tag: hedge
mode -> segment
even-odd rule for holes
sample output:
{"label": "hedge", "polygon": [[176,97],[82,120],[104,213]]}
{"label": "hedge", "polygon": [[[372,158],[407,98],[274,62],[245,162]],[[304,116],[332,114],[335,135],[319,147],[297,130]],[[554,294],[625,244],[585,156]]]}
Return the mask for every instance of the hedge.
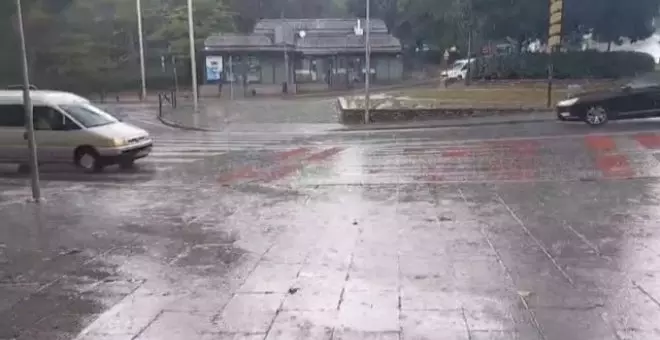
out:
{"label": "hedge", "polygon": [[[573,52],[557,53],[553,56],[554,72],[554,77],[559,79],[580,78],[618,78],[634,76],[655,70],[655,60],[651,55],[640,52],[619,51],[609,52],[587,51]],[[488,79],[496,78],[503,79],[516,79],[520,78],[531,79],[547,78],[548,55],[544,53],[525,53],[517,55],[508,55],[478,58],[472,74],[473,78]]]}

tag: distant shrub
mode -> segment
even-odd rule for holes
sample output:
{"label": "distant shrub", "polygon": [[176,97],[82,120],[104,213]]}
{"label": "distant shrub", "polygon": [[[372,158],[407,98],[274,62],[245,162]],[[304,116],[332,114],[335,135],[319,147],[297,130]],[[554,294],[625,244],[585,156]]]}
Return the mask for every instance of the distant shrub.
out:
{"label": "distant shrub", "polygon": [[[617,78],[628,77],[652,71],[656,68],[655,61],[651,55],[640,52],[618,51],[609,52],[587,51],[557,53],[553,56],[554,72],[554,77],[560,79],[593,78]],[[548,54],[542,53],[526,53],[518,55],[507,55],[479,58],[472,73],[473,78],[496,79],[538,79],[547,77]]]}

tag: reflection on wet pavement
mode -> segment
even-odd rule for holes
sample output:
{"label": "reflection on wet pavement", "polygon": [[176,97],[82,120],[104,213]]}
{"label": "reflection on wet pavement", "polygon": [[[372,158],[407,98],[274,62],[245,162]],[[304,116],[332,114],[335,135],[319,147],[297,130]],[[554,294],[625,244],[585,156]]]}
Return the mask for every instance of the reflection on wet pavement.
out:
{"label": "reflection on wet pavement", "polygon": [[246,160],[208,160],[175,176],[137,185],[99,186],[86,183],[48,182],[46,188],[47,203],[40,208],[17,201],[11,186],[0,195],[0,339],[159,339],[639,339],[660,339],[660,253],[658,169],[654,155],[660,140],[650,133],[562,138],[448,142],[425,137],[378,142],[359,141],[322,145],[300,145],[276,152],[250,153]]}

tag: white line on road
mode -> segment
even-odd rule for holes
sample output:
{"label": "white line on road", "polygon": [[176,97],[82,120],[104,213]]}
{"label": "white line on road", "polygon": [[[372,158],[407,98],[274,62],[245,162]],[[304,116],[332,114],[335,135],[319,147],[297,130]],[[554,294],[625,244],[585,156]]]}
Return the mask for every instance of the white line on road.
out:
{"label": "white line on road", "polygon": [[158,152],[188,152],[192,153],[198,150],[205,152],[224,152],[228,150],[232,146],[209,146],[189,145],[173,146],[175,145],[167,146],[160,145],[156,144],[158,145],[154,145],[154,150],[152,154]]}
{"label": "white line on road", "polygon": [[152,156],[151,155],[137,162],[148,163],[164,163],[181,164],[185,164],[197,162],[201,160],[203,160],[203,158],[175,158]]}
{"label": "white line on road", "polygon": [[170,149],[166,151],[162,151],[156,150],[152,151],[148,157],[179,157],[183,158],[200,157],[220,155],[227,153],[225,152],[217,152],[205,150],[205,151],[194,150],[174,151]]}

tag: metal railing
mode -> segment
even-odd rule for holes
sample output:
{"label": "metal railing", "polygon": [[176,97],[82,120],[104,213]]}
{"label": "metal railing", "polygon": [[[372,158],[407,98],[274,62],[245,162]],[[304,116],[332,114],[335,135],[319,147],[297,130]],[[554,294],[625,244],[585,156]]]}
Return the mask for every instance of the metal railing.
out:
{"label": "metal railing", "polygon": [[177,100],[176,91],[171,90],[173,91],[167,92],[159,92],[158,95],[158,116],[162,118],[163,114],[164,108],[169,107],[173,108],[173,109],[177,107]]}

